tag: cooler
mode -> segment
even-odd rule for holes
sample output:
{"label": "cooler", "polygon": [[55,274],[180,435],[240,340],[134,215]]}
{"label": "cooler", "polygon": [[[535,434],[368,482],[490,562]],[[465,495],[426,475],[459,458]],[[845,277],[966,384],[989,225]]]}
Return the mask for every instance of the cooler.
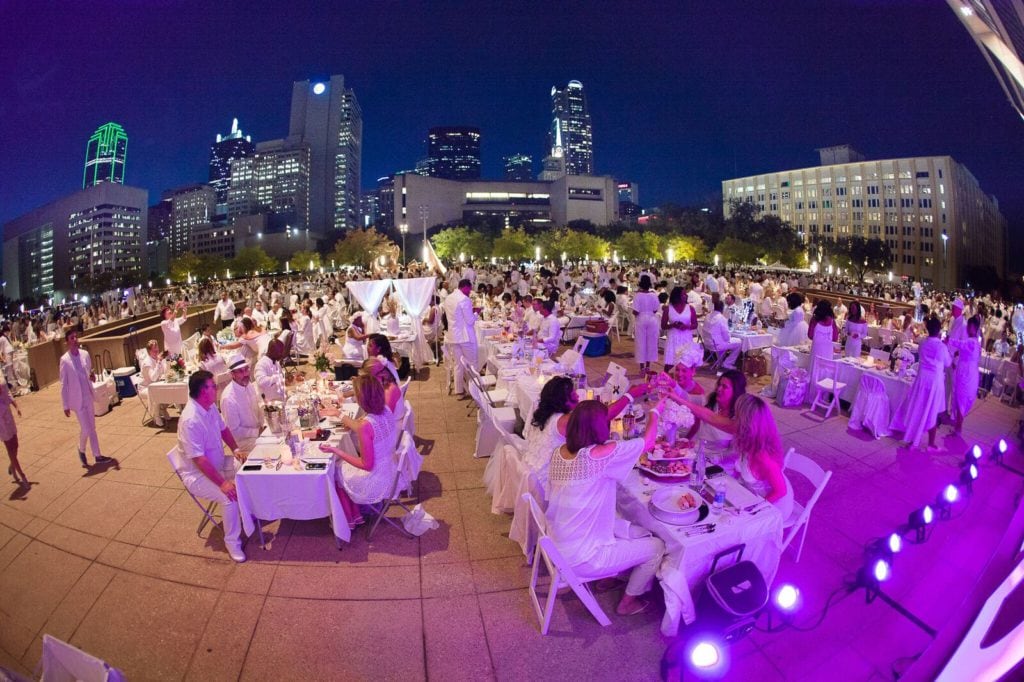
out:
{"label": "cooler", "polygon": [[136,391],[131,381],[131,377],[136,373],[135,367],[122,367],[112,371],[118,396],[122,399],[137,396]]}

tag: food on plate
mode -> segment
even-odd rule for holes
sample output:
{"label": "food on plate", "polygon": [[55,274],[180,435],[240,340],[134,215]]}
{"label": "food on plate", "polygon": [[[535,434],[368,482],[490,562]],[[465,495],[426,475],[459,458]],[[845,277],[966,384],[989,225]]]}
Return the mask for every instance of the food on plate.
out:
{"label": "food on plate", "polygon": [[661,459],[653,460],[645,453],[639,458],[639,466],[644,469],[657,475],[668,476],[682,476],[689,475],[691,469],[689,460],[679,459]]}
{"label": "food on plate", "polygon": [[677,498],[677,504],[680,509],[684,511],[697,508],[699,505],[698,501],[695,495],[690,492],[686,492]]}

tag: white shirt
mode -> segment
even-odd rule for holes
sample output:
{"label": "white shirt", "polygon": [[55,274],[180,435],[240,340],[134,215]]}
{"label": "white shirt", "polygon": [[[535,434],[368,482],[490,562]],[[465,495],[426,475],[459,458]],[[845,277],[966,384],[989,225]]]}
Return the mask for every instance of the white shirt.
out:
{"label": "white shirt", "polygon": [[185,318],[183,316],[175,318],[166,319],[161,322],[161,326],[164,337],[164,346],[166,351],[171,355],[180,355],[182,350],[182,339],[180,327]]}
{"label": "white shirt", "polygon": [[719,282],[713,275],[709,273],[706,278],[705,283],[705,290],[709,293],[719,293]]}
{"label": "white shirt", "polygon": [[252,312],[252,318],[257,325],[262,328],[266,328],[268,320],[268,314],[264,311],[260,309],[254,309]]}
{"label": "white shirt", "polygon": [[220,405],[224,422],[235,438],[240,448],[246,450],[251,450],[263,426],[263,413],[260,407],[255,384],[251,382],[245,387],[232,380],[223,390]]}
{"label": "white shirt", "polygon": [[81,351],[75,356],[69,350],[60,358],[60,371],[62,409],[79,411],[84,408],[93,406],[93,398],[94,388],[90,377],[91,371],[91,360],[87,352],[83,352]]}
{"label": "white shirt", "polygon": [[146,387],[155,382],[162,380],[166,374],[167,370],[166,362],[161,359],[155,359],[147,353],[141,363],[140,370],[142,379],[141,386]]}
{"label": "white shirt", "polygon": [[233,320],[235,316],[235,305],[229,297],[227,300],[219,300],[215,307],[214,318],[214,322],[221,320]]}
{"label": "white shirt", "polygon": [[266,401],[285,401],[285,378],[281,367],[269,357],[264,355],[256,364],[255,371],[255,381],[260,392]]}
{"label": "white shirt", "polygon": [[476,333],[474,327],[476,316],[473,310],[472,301],[461,290],[457,289],[445,298],[443,304],[449,327],[448,332],[451,343],[459,344],[468,343],[476,343]]}
{"label": "white shirt", "polygon": [[705,322],[704,327],[705,332],[713,341],[718,348],[730,342],[730,336],[727,321],[722,313],[715,311],[708,316]]}
{"label": "white shirt", "polygon": [[178,447],[185,464],[193,467],[191,460],[200,456],[206,456],[216,470],[223,470],[225,462],[224,449],[221,435],[226,426],[216,406],[212,404],[209,409],[203,409],[195,400],[190,398],[180,416],[178,427]]}
{"label": "white shirt", "polygon": [[553,357],[557,351],[561,335],[560,322],[553,312],[546,317],[538,315],[541,319],[537,337],[547,350],[549,357]]}

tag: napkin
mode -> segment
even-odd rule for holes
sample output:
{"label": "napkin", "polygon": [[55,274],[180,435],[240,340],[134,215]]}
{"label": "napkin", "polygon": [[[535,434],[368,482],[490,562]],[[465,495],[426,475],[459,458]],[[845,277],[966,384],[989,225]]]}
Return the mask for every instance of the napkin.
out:
{"label": "napkin", "polygon": [[614,537],[622,539],[635,539],[649,537],[653,534],[650,531],[640,526],[635,525],[622,518],[616,518],[614,522],[613,531]]}
{"label": "napkin", "polygon": [[411,511],[402,518],[402,522],[406,531],[415,536],[420,536],[429,530],[438,528],[439,524],[435,517],[426,512],[421,503],[417,504]]}
{"label": "napkin", "polygon": [[764,500],[762,498],[748,490],[737,480],[727,476],[724,476],[719,479],[724,483],[726,490],[726,498],[729,503],[740,509],[744,509],[752,505],[756,505]]}

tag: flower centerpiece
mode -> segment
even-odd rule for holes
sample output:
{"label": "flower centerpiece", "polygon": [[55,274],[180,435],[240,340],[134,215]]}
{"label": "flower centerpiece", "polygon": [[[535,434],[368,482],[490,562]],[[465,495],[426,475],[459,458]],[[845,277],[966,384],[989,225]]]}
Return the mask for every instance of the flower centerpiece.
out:
{"label": "flower centerpiece", "polygon": [[166,358],[167,374],[167,382],[180,382],[185,381],[187,373],[186,363],[184,357],[180,355],[170,355]]}
{"label": "flower centerpiece", "polygon": [[891,362],[894,366],[897,373],[901,376],[905,376],[908,370],[915,360],[913,353],[908,349],[902,346],[897,346],[891,353],[890,358]]}
{"label": "flower centerpiece", "polygon": [[331,363],[326,354],[318,352],[315,356],[314,366],[316,371],[319,373],[327,373],[331,368]]}
{"label": "flower centerpiece", "polygon": [[670,443],[674,443],[678,435],[679,431],[687,432],[693,427],[695,420],[693,413],[688,407],[672,402],[668,402],[664,408],[661,421],[661,429],[666,438]]}
{"label": "flower centerpiece", "polygon": [[234,342],[236,340],[235,335],[231,327],[230,326],[222,329],[217,333],[216,338],[221,344]]}

